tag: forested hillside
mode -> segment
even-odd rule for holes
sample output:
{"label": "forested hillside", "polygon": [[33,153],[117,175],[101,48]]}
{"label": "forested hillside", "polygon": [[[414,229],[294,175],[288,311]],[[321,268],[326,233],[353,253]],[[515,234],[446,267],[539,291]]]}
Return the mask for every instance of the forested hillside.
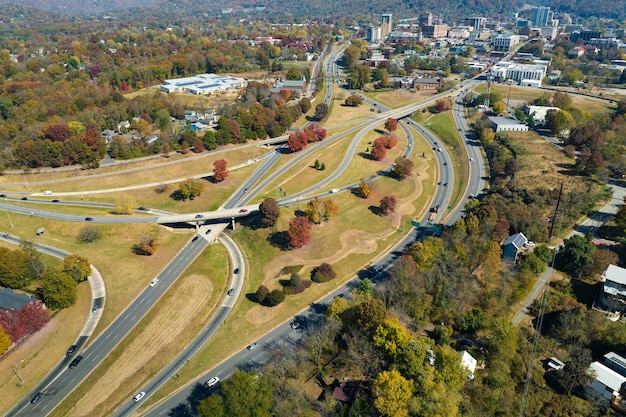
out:
{"label": "forested hillside", "polygon": [[[241,9],[253,9],[257,7],[265,7],[259,14],[262,18],[294,17],[309,16],[335,19],[340,18],[364,18],[386,12],[413,17],[427,9],[451,23],[469,15],[479,15],[490,16],[501,15],[506,16],[509,12],[521,10],[525,5],[539,2],[527,2],[520,0],[507,1],[503,0],[455,0],[451,1],[439,0],[394,0],[383,2],[372,0],[361,1],[357,0],[320,0],[307,2],[305,8],[300,1],[288,1],[268,0],[253,2],[246,0],[232,0],[224,2],[208,0],[114,0],[105,2],[100,0],[83,1],[79,0],[0,0],[0,4],[11,4],[68,14],[98,14],[108,11],[146,7],[140,13],[148,15],[162,11],[197,14],[198,10],[203,10],[208,15],[220,15],[223,9],[234,8],[234,13]],[[612,2],[604,0],[592,3],[580,0],[553,0],[542,4],[550,7],[554,10],[565,12],[585,18],[595,17],[622,20],[626,17],[626,2]]]}

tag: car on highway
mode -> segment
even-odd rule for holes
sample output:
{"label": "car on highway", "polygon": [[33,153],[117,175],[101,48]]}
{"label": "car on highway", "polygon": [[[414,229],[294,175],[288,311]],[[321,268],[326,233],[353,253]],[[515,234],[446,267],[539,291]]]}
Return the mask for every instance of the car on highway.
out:
{"label": "car on highway", "polygon": [[227,294],[228,296],[232,296],[234,293],[234,288],[232,288],[228,290]]}
{"label": "car on highway", "polygon": [[137,206],[137,210],[143,211],[147,211],[149,210],[148,208],[143,206],[139,206],[138,208]]}
{"label": "car on highway", "polygon": [[239,268],[235,268],[233,272],[235,273],[233,274],[239,274],[239,270],[240,272]]}
{"label": "car on highway", "polygon": [[58,199],[54,199],[50,201],[54,203],[58,203],[61,201]]}
{"label": "car on highway", "polygon": [[74,354],[77,348],[77,346],[76,345],[72,345],[67,349],[66,354],[66,356],[70,357],[71,356]]}
{"label": "car on highway", "polygon": [[253,343],[248,346],[247,347],[248,350],[252,350],[256,348],[258,345],[258,343]]}
{"label": "car on highway", "polygon": [[205,217],[201,214],[198,214],[194,217],[197,219],[201,219]]}
{"label": "car on highway", "polygon": [[239,213],[245,213],[249,211],[247,209],[243,209],[243,208],[239,210]]}
{"label": "car on highway", "polygon": [[91,217],[87,217],[86,216],[85,221],[92,221],[95,220]]}
{"label": "car on highway", "polygon": [[217,377],[213,377],[207,381],[206,380],[205,386],[209,388],[213,387],[215,385],[219,382],[219,377],[215,376]]}
{"label": "car on highway", "polygon": [[207,229],[207,232],[206,230],[205,235],[209,235],[211,233],[211,229]]}
{"label": "car on highway", "polygon": [[192,242],[194,242],[198,240],[199,238],[200,237],[196,235],[192,240]]}
{"label": "car on highway", "polygon": [[469,159],[470,162],[474,160],[471,156]]}
{"label": "car on highway", "polygon": [[136,402],[140,401],[141,399],[145,397],[146,393],[142,391],[143,392],[140,392],[133,397],[133,401]]}
{"label": "car on highway", "polygon": [[297,329],[302,325],[298,322],[292,322],[290,325],[291,328],[293,329]]}
{"label": "car on highway", "polygon": [[6,234],[3,234],[2,237],[6,239],[10,239],[10,235]]}
{"label": "car on highway", "polygon": [[25,201],[29,199],[27,197],[23,197],[22,196],[21,200]]}
{"label": "car on highway", "polygon": [[38,392],[31,400],[30,403],[33,404],[37,403],[43,396],[44,394],[42,392]]}
{"label": "car on highway", "polygon": [[80,355],[78,356],[72,360],[68,366],[69,369],[73,369],[82,361],[83,357],[83,356]]}
{"label": "car on highway", "polygon": [[159,282],[159,278],[154,278],[149,284],[150,287],[155,287],[158,282]]}
{"label": "car on highway", "polygon": [[6,198],[6,194],[0,194],[0,198]]}

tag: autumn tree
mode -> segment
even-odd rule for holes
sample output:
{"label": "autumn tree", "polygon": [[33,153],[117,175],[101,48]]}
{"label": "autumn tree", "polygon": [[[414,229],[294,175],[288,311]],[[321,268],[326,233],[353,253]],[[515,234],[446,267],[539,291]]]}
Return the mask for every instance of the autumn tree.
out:
{"label": "autumn tree", "polygon": [[413,394],[412,391],[413,381],[405,379],[399,372],[395,370],[381,372],[374,380],[373,384],[375,395],[374,405],[382,417],[409,417],[409,405]]}
{"label": "autumn tree", "polygon": [[305,214],[309,221],[313,223],[318,224],[322,222],[324,218],[324,204],[322,200],[317,196],[316,196],[307,203],[305,210]]}
{"label": "autumn tree", "polygon": [[280,208],[276,200],[272,198],[266,198],[259,206],[259,212],[261,215],[260,220],[262,227],[271,227],[275,225],[278,220],[280,216]]}
{"label": "autumn tree", "polygon": [[408,177],[412,174],[412,170],[414,166],[413,162],[409,158],[399,157],[395,159],[395,164],[392,169],[391,173],[395,177],[401,181]]}
{"label": "autumn tree", "polygon": [[288,244],[294,248],[298,248],[305,245],[310,242],[311,238],[311,227],[312,225],[308,218],[304,216],[297,216],[292,218],[289,222],[289,228],[286,234]]}
{"label": "autumn tree", "polygon": [[418,269],[422,271],[426,271],[432,268],[435,263],[445,252],[444,244],[442,239],[437,237],[430,236],[422,241],[419,241],[410,246],[408,252],[413,258]]}
{"label": "autumn tree", "polygon": [[493,112],[497,115],[502,114],[505,112],[506,108],[506,106],[504,102],[500,101],[493,103],[492,108]]}
{"label": "autumn tree", "polygon": [[307,147],[308,141],[306,134],[307,133],[301,132],[290,133],[287,143],[287,146],[291,152],[297,152]]}
{"label": "autumn tree", "polygon": [[160,230],[158,225],[152,225],[147,231],[140,236],[139,243],[134,246],[134,250],[137,254],[151,256],[155,253],[158,248],[159,242]]}
{"label": "autumn tree", "polygon": [[323,209],[324,220],[328,221],[329,220],[333,218],[339,214],[339,206],[331,199],[329,199],[324,202]]}
{"label": "autumn tree", "polygon": [[357,107],[363,104],[363,100],[359,95],[353,94],[351,95],[345,99],[345,104],[346,106]]}
{"label": "autumn tree", "polygon": [[386,146],[385,142],[377,140],[376,140],[373,145],[371,151],[371,155],[374,160],[379,161],[383,160],[386,156],[387,149]]}
{"label": "autumn tree", "polygon": [[[12,343],[10,338],[8,334],[4,331],[3,327],[0,324],[0,356],[4,354],[8,349]],[[0,315],[2,314],[1,312]]]}
{"label": "autumn tree", "polygon": [[382,198],[379,204],[380,210],[382,215],[387,215],[394,212],[396,207],[397,201],[397,200],[394,196],[390,195],[391,196],[386,196]]}
{"label": "autumn tree", "polygon": [[225,180],[228,176],[227,161],[223,159],[220,159],[213,162],[213,170],[214,178],[217,182],[221,182]]}
{"label": "autumn tree", "polygon": [[132,214],[136,205],[134,200],[129,197],[121,197],[116,200],[115,207],[115,214],[126,215]]}
{"label": "autumn tree", "polygon": [[573,101],[570,95],[564,92],[557,92],[559,91],[555,92],[552,98],[552,106],[557,107],[560,109],[568,109],[572,107]]}
{"label": "autumn tree", "polygon": [[325,103],[319,103],[315,108],[315,112],[314,119],[320,121],[324,119],[328,114],[329,109],[327,104]]}
{"label": "autumn tree", "polygon": [[57,271],[50,269],[46,269],[42,277],[42,285],[40,292],[43,300],[47,307],[54,310],[68,307],[74,304],[77,298],[77,283],[66,273],[62,271]]}
{"label": "autumn tree", "polygon": [[372,192],[371,188],[368,183],[367,183],[362,179],[361,178],[358,189],[359,196],[360,196],[365,199],[369,198],[372,194]]}
{"label": "autumn tree", "polygon": [[[41,301],[31,301],[23,306],[19,311],[18,315],[19,317],[19,323],[20,331],[24,333],[22,337],[35,333],[45,326],[50,320],[51,316],[49,310]],[[17,342],[22,338],[12,338],[12,341]]]}
{"label": "autumn tree", "polygon": [[178,192],[182,200],[184,201],[188,199],[192,200],[199,196],[204,190],[204,183],[191,179],[186,180],[180,183]]}
{"label": "autumn tree", "polygon": [[76,254],[72,254],[64,258],[63,266],[63,270],[69,275],[78,283],[85,281],[92,273],[92,269],[90,263],[88,259],[82,256]]}
{"label": "autumn tree", "polygon": [[385,129],[390,132],[396,131],[398,127],[398,123],[397,119],[393,118],[388,118],[385,122]]}

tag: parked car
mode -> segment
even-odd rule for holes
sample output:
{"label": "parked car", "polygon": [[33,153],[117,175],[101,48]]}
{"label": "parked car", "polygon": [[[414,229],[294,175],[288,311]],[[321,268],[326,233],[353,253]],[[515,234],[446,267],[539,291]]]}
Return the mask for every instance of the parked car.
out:
{"label": "parked car", "polygon": [[300,323],[296,322],[292,322],[290,325],[291,328],[294,329],[298,329],[301,325]]}
{"label": "parked car", "polygon": [[71,361],[68,367],[70,368],[68,369],[73,369],[82,361],[83,357],[83,356],[80,355],[76,357],[76,358]]}
{"label": "parked car", "polygon": [[217,384],[219,381],[219,377],[215,376],[217,377],[213,377],[207,381],[206,380],[206,384],[205,382],[206,387],[210,388]]}
{"label": "parked car", "polygon": [[75,345],[71,345],[67,350],[66,352],[66,356],[72,356],[75,352],[77,348],[77,346]]}
{"label": "parked car", "polygon": [[133,397],[133,401],[136,402],[140,401],[146,394],[147,393],[143,392],[144,391],[140,392]]}

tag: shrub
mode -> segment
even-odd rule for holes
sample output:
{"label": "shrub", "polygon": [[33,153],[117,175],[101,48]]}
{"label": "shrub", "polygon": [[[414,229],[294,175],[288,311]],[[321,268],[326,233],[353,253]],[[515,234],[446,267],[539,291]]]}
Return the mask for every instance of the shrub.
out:
{"label": "shrub", "polygon": [[285,294],[281,291],[277,289],[269,293],[267,297],[266,298],[266,302],[265,304],[269,306],[276,306],[283,302],[285,298]]}
{"label": "shrub", "polygon": [[320,283],[328,282],[336,277],[336,273],[333,269],[331,265],[327,263],[323,263],[314,269],[311,273],[312,281]]}
{"label": "shrub", "polygon": [[263,285],[260,285],[255,294],[257,302],[262,304],[268,295],[269,293],[269,289]]}
{"label": "shrub", "polygon": [[101,238],[101,233],[97,226],[93,225],[87,225],[80,230],[78,235],[78,239],[80,242],[91,243],[96,241]]}
{"label": "shrub", "polygon": [[288,295],[292,295],[301,293],[311,286],[311,281],[307,280],[303,280],[299,274],[293,273],[290,278],[289,282],[283,289],[284,294]]}

